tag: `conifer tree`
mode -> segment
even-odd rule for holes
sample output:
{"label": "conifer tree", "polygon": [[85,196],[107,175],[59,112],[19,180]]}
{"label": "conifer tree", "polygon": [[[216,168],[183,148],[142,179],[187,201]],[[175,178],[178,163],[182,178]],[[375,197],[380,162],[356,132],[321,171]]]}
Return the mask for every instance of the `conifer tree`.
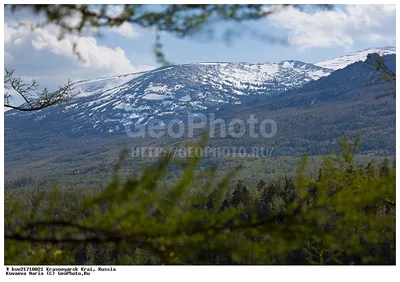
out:
{"label": "conifer tree", "polygon": [[390,172],[389,161],[387,157],[386,156],[384,160],[381,164],[379,172],[380,177],[389,177]]}
{"label": "conifer tree", "polygon": [[266,184],[264,180],[262,179],[258,182],[257,187],[257,188],[259,191],[264,188],[265,184]]}
{"label": "conifer tree", "polygon": [[90,242],[89,242],[86,247],[85,250],[85,264],[90,265],[96,265],[95,256],[95,250]]}
{"label": "conifer tree", "polygon": [[294,182],[292,178],[285,175],[285,179],[283,191],[283,200],[284,200],[286,204],[288,204],[292,203],[295,199],[295,186]]}

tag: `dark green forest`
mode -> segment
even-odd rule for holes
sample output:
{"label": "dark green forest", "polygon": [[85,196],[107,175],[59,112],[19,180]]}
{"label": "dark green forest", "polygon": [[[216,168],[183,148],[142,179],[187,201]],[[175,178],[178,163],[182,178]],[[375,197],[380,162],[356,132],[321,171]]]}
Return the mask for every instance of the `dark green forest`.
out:
{"label": "dark green forest", "polygon": [[[107,187],[95,189],[75,188],[60,190],[14,189],[5,191],[5,264],[93,264],[98,265],[121,264],[283,264],[395,264],[395,163],[386,157],[381,163],[370,162],[366,165],[357,165],[353,158],[360,145],[358,139],[352,142],[346,137],[337,142],[341,149],[338,153],[324,158],[323,165],[311,176],[306,170],[308,158],[302,158],[295,177],[282,175],[273,181],[258,180],[258,185],[249,187],[242,180],[231,182],[232,177],[240,168],[229,173],[221,180],[216,180],[217,167],[200,170],[196,169],[201,158],[192,157],[183,162],[174,160],[168,154],[155,165],[144,167],[141,173],[134,174],[122,181],[118,172],[124,165],[125,151],[116,165],[111,183]],[[182,175],[174,183],[164,182],[170,167],[180,168]]]}

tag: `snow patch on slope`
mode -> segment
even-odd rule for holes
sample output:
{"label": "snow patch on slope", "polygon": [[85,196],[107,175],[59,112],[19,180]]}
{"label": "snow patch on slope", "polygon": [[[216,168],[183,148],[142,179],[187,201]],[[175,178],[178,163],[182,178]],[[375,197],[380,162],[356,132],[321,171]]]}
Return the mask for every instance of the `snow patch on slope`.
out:
{"label": "snow patch on slope", "polygon": [[93,79],[78,82],[74,83],[73,88],[77,94],[76,98],[86,97],[105,92],[105,91],[113,89],[117,91],[120,89],[114,89],[142,75],[147,72],[141,72],[139,73],[135,73],[124,75],[109,77]]}
{"label": "snow patch on slope", "polygon": [[329,60],[316,63],[314,64],[317,66],[334,70],[342,69],[349,65],[359,61],[365,61],[367,58],[368,54],[377,53],[382,56],[385,55],[396,54],[396,52],[395,47],[384,47],[380,48],[371,48],[359,51],[343,56],[339,57]]}

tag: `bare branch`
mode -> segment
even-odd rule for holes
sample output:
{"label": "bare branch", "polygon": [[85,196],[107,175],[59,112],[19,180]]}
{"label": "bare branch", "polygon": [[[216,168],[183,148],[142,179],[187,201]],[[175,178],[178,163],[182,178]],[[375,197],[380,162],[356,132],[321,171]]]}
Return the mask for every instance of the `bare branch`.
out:
{"label": "bare branch", "polygon": [[6,90],[13,90],[17,95],[21,96],[25,103],[21,105],[14,105],[10,103],[12,96],[9,92],[5,91],[4,98],[4,107],[14,109],[21,111],[35,111],[40,110],[53,105],[72,96],[72,90],[73,88],[72,81],[68,80],[67,84],[63,86],[59,86],[58,92],[49,93],[46,87],[42,92],[36,92],[38,88],[37,82],[34,79],[31,84],[23,83],[22,79],[18,77],[14,77],[14,70],[5,70],[4,82]]}

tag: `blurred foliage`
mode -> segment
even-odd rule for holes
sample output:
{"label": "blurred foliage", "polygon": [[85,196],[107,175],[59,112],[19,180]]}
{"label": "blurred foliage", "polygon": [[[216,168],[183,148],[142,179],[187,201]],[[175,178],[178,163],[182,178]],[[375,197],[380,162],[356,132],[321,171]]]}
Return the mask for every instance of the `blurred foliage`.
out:
{"label": "blurred foliage", "polygon": [[[133,175],[123,182],[118,176],[118,172],[123,165],[125,151],[116,166],[112,182],[103,191],[88,191],[81,193],[54,190],[50,193],[44,190],[40,193],[11,191],[5,195],[5,264],[242,264],[395,264],[395,172],[390,169],[388,174],[378,174],[371,164],[360,166],[354,162],[354,154],[358,148],[360,141],[351,142],[345,138],[340,140],[341,152],[326,158],[315,179],[305,174],[306,158],[301,162],[295,179],[286,176],[268,184],[263,181],[253,188],[248,188],[241,180],[235,185],[229,181],[236,170],[219,181],[215,181],[216,167],[203,171],[195,170],[200,159],[196,157],[190,158],[183,162],[174,160],[168,155],[161,159],[156,166],[145,166],[141,172]],[[164,179],[172,165],[182,167],[181,178],[173,185],[164,186]],[[198,146],[203,146],[207,140],[203,139]]]}

